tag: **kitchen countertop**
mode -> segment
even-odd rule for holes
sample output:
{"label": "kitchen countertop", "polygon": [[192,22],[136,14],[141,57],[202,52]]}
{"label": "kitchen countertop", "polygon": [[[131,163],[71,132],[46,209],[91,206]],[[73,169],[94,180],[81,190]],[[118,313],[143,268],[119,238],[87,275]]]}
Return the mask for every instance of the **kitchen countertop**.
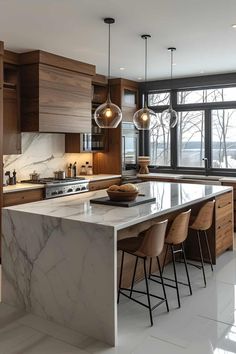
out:
{"label": "kitchen countertop", "polygon": [[153,218],[191,207],[199,202],[211,199],[218,195],[232,191],[232,187],[209,185],[173,183],[153,181],[138,184],[140,191],[148,197],[155,197],[156,201],[128,208],[106,205],[91,204],[89,199],[106,196],[106,190],[85,193],[4,208],[2,212],[3,219],[2,236],[2,302],[50,320],[94,338],[112,345],[117,345],[117,236],[130,226],[138,232],[140,223],[147,222],[146,227]]}
{"label": "kitchen countertop", "polygon": [[83,177],[88,180],[92,182],[103,180],[110,179],[121,178],[121,175],[117,175],[105,174],[96,174],[98,175],[93,175],[77,176],[79,177]]}
{"label": "kitchen countertop", "polygon": [[25,191],[27,190],[44,188],[44,185],[40,184],[26,183],[16,183],[18,184],[5,186],[3,187],[3,191],[4,195],[6,193],[16,192]]}
{"label": "kitchen countertop", "polygon": [[137,177],[144,178],[156,178],[154,179],[163,178],[175,179],[179,179],[183,178],[183,175],[177,174],[160,173],[150,173],[148,174],[137,174]]}
{"label": "kitchen countertop", "polygon": [[68,219],[76,221],[94,224],[99,224],[113,227],[117,230],[130,226],[167,213],[167,212],[174,211],[200,201],[206,200],[212,197],[226,192],[232,190],[232,187],[210,185],[196,184],[157,182],[145,182],[138,184],[140,192],[148,197],[155,197],[157,202],[148,203],[129,208],[125,208],[113,206],[95,205],[90,203],[90,199],[107,196],[106,190],[102,190],[84,193],[47,200],[9,207],[8,209],[30,213]]}
{"label": "kitchen countertop", "polygon": [[136,176],[145,179],[143,178],[163,179],[161,178],[176,179],[180,179],[187,180],[187,179],[191,180],[192,179],[205,181],[203,180],[209,180],[223,182],[229,182],[236,183],[236,177],[227,177],[210,175],[206,176],[207,175],[186,175],[163,173],[150,173],[148,174],[139,174]]}
{"label": "kitchen countertop", "polygon": [[[37,189],[44,188],[44,186],[43,184],[25,183],[17,183],[16,185],[12,185],[4,186],[3,189],[3,194],[7,193],[23,191],[34,189]],[[99,174],[98,175],[94,175],[78,176],[79,177],[83,177],[91,182],[92,182],[109,179],[121,178],[121,175],[100,174]]]}

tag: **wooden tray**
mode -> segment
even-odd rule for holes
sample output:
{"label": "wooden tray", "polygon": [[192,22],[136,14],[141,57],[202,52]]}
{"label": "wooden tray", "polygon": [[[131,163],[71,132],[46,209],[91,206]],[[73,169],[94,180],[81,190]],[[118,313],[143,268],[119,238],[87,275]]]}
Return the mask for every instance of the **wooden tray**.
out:
{"label": "wooden tray", "polygon": [[111,201],[108,196],[106,197],[104,197],[92,199],[91,198],[90,203],[106,205],[109,205],[123,207],[131,207],[146,203],[148,203],[156,201],[156,198],[151,198],[144,196],[137,196],[136,200],[134,201]]}

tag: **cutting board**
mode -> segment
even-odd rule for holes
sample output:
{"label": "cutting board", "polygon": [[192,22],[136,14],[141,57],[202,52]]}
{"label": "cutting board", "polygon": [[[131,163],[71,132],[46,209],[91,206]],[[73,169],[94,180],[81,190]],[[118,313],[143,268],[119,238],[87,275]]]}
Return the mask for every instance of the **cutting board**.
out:
{"label": "cutting board", "polygon": [[92,199],[91,198],[90,203],[96,204],[109,205],[123,207],[131,207],[146,203],[148,203],[156,201],[156,198],[152,198],[144,196],[137,196],[136,200],[134,201],[111,201],[108,196],[99,198]]}

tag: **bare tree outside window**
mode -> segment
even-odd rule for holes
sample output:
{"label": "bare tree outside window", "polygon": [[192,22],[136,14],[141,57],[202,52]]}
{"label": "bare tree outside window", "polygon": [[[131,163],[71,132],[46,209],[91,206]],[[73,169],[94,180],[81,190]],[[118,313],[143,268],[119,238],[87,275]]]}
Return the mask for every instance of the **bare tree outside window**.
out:
{"label": "bare tree outside window", "polygon": [[170,129],[169,129],[165,127],[161,124],[161,113],[157,114],[159,124],[157,124],[156,128],[150,131],[150,155],[151,165],[158,166],[170,166]]}
{"label": "bare tree outside window", "polygon": [[[183,110],[178,112],[179,118],[177,129],[177,136],[178,166],[185,167],[204,167],[204,163],[202,159],[205,155],[205,109],[195,110],[191,108],[192,109],[187,111]],[[236,109],[212,109],[211,112],[212,133],[211,131],[212,149],[212,168],[232,168],[236,169]],[[189,104],[193,105],[204,104],[223,102],[236,101],[236,87],[226,87],[221,88],[194,90],[183,90],[177,92],[177,105],[185,105]],[[159,125],[150,132],[150,138],[151,164],[157,166],[170,166],[171,163],[170,148],[171,143],[170,138],[170,130],[162,126],[160,119],[161,113],[158,114],[159,121]],[[149,106],[156,106],[169,105],[169,92],[149,93]]]}

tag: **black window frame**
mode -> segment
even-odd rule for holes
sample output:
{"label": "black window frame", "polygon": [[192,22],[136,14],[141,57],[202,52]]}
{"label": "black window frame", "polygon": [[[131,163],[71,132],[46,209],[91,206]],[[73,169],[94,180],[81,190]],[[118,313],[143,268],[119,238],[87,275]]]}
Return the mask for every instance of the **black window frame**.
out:
{"label": "black window frame", "polygon": [[[177,144],[177,127],[171,129],[171,162],[170,166],[150,166],[150,172],[165,172],[185,174],[192,174],[201,175],[203,174],[225,176],[235,176],[236,172],[236,169],[222,168],[212,168],[212,129],[211,125],[212,121],[211,114],[211,110],[222,109],[236,109],[236,101],[217,102],[213,102],[190,104],[177,104],[177,91],[183,91],[213,89],[231,87],[236,87],[236,73],[231,74],[225,74],[191,78],[179,79],[174,79],[171,84],[169,80],[165,80],[152,82],[148,82],[145,87],[141,85],[140,90],[140,95],[158,92],[165,92],[169,91],[171,95],[173,108],[178,112],[181,111],[190,111],[203,110],[205,113],[205,155],[208,159],[209,165],[208,169],[200,167],[188,167],[178,166],[177,155],[178,153],[176,148]],[[162,112],[169,106],[152,106],[148,107],[157,113]],[[146,137],[145,146],[149,145],[149,140],[147,134]]]}

